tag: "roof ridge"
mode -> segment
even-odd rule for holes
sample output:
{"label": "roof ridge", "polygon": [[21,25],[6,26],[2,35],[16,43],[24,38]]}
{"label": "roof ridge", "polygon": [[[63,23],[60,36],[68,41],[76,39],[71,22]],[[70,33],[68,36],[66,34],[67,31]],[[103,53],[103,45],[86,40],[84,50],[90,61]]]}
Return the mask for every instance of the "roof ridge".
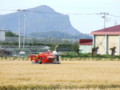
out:
{"label": "roof ridge", "polygon": [[99,30],[91,32],[91,34],[96,35],[115,35],[113,34],[117,35],[120,35],[120,25],[115,25],[117,26],[113,26]]}

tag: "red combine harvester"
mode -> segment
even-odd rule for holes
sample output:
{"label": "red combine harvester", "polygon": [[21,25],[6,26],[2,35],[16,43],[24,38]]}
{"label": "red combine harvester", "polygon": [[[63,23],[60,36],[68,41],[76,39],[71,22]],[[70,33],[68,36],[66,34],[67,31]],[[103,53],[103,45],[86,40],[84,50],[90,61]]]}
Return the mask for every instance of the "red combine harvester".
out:
{"label": "red combine harvester", "polygon": [[33,63],[44,64],[51,63],[55,64],[59,64],[60,62],[56,60],[56,56],[51,52],[44,52],[42,53],[41,53],[37,55],[30,55],[30,59],[32,62]]}

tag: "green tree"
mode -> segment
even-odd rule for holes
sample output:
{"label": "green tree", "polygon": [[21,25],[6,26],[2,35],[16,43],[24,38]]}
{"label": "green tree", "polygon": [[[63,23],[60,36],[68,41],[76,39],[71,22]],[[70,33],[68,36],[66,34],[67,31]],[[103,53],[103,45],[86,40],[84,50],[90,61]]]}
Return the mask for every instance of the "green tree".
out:
{"label": "green tree", "polygon": [[76,43],[72,44],[72,51],[76,52],[78,56],[79,54],[79,43]]}
{"label": "green tree", "polygon": [[71,51],[72,45],[73,44],[59,44],[58,48],[56,48],[60,51]]}
{"label": "green tree", "polygon": [[6,37],[18,37],[18,35],[10,31],[6,31],[5,34]]}
{"label": "green tree", "polygon": [[49,47],[50,45],[50,50],[53,51],[54,51],[57,45],[58,44],[50,44]]}

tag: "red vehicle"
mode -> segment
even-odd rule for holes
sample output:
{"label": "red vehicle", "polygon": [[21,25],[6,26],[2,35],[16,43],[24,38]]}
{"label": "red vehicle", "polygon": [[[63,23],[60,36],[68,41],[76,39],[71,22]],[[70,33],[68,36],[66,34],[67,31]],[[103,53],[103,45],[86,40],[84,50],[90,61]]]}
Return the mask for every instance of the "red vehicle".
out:
{"label": "red vehicle", "polygon": [[59,64],[59,61],[56,61],[56,56],[51,52],[44,52],[37,55],[30,55],[30,59],[33,63],[37,63],[41,64],[50,63]]}

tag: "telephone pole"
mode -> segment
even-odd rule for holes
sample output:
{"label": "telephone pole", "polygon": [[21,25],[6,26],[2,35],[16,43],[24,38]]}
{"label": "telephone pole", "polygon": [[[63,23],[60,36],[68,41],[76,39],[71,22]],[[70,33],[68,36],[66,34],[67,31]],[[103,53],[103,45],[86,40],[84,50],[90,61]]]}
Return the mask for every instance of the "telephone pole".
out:
{"label": "telephone pole", "polygon": [[23,49],[25,46],[25,40],[26,36],[25,38],[26,26],[26,14],[24,12],[24,25],[23,38]]}
{"label": "telephone pole", "polygon": [[18,28],[19,38],[18,42],[19,40],[18,44],[18,47],[21,48],[21,10],[20,9],[16,10],[20,13],[17,14],[19,14],[18,25],[19,23]]}
{"label": "telephone pole", "polygon": [[[27,11],[25,10],[18,9],[17,11],[19,12],[19,18],[18,23],[19,23],[18,27],[19,33],[19,41],[18,39],[19,42],[18,47],[21,48],[21,14],[22,10],[23,12]],[[23,38],[23,47],[24,49],[25,41],[25,31],[26,27],[25,22],[26,24],[26,18],[25,13],[24,14],[24,20],[23,21],[24,25]]]}
{"label": "telephone pole", "polygon": [[103,12],[99,14],[104,15],[102,17],[104,20],[104,28],[106,28],[106,23],[107,15],[109,15],[109,13]]}

